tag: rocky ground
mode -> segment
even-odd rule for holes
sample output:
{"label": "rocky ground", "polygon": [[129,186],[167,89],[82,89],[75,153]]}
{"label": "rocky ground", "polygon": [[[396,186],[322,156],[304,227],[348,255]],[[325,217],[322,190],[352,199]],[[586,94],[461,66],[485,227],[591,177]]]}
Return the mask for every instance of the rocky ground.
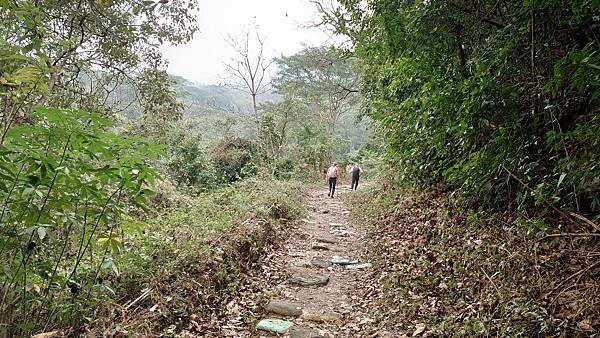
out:
{"label": "rocky ground", "polygon": [[329,198],[324,190],[313,190],[307,202],[307,216],[290,233],[290,237],[280,249],[272,253],[265,262],[260,272],[253,275],[246,288],[246,297],[235,303],[230,304],[232,314],[223,333],[229,336],[246,337],[272,337],[279,336],[299,338],[304,337],[396,337],[392,333],[379,330],[374,324],[374,305],[380,293],[370,274],[371,263],[367,261],[363,245],[364,231],[349,221],[350,212],[343,200],[343,195],[353,193],[347,190],[342,191],[334,198]]}

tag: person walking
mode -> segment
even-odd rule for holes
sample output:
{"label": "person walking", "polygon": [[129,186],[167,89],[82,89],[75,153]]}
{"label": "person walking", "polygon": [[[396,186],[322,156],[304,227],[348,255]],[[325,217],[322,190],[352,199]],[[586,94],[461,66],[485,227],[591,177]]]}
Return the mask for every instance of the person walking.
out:
{"label": "person walking", "polygon": [[362,171],[358,163],[355,163],[351,170],[352,176],[351,190],[356,190],[358,185],[359,180],[361,171]]}
{"label": "person walking", "polygon": [[337,181],[337,177],[339,176],[340,172],[336,162],[333,162],[331,166],[328,168],[326,177],[328,181],[329,186],[329,190],[328,195],[329,197],[333,198]]}

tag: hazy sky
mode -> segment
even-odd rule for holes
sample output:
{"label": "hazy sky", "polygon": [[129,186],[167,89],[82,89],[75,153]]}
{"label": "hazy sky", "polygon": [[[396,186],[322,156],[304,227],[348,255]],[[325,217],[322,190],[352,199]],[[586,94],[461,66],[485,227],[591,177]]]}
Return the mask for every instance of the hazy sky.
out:
{"label": "hazy sky", "polygon": [[307,0],[199,0],[200,12],[198,16],[199,31],[191,42],[185,45],[175,46],[165,46],[163,50],[164,56],[169,62],[168,71],[173,74],[182,76],[190,80],[206,84],[223,82],[225,74],[223,63],[231,59],[233,55],[231,48],[223,39],[228,35],[239,36],[250,25],[258,25],[261,33],[266,36],[265,45],[268,56],[290,55],[300,50],[303,44],[314,46],[324,44],[331,40],[327,34],[317,29],[307,29],[302,27],[307,23],[316,21],[318,17],[314,5]]}

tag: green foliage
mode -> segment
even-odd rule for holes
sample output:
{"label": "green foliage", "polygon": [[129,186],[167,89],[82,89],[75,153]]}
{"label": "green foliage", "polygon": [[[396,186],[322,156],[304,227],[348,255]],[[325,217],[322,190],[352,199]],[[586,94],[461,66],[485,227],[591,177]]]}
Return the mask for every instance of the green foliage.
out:
{"label": "green foliage", "polygon": [[[163,42],[179,44],[190,40],[197,28],[194,23],[197,6],[195,1],[156,2],[143,0],[129,1],[116,0],[106,1],[70,1],[56,0],[34,1],[0,1],[0,20],[3,24],[0,30],[0,43],[3,50],[20,50],[21,55],[35,59],[35,64],[41,65],[38,80],[46,85],[21,97],[20,103],[39,105],[45,103],[58,107],[76,107],[89,111],[105,110],[106,99],[119,81],[127,81],[136,75],[141,67],[158,68],[162,63],[159,47]],[[106,76],[94,77],[98,69]]]}
{"label": "green foliage", "polygon": [[166,71],[157,69],[146,69],[139,77],[137,81],[142,103],[143,111],[139,126],[140,134],[164,144],[169,128],[182,117],[183,104],[179,102],[174,87],[175,82],[169,77]]}
{"label": "green foliage", "polygon": [[329,164],[331,156],[331,150],[333,147],[333,140],[324,128],[307,124],[300,129],[296,137],[296,145],[298,148],[298,152],[303,162],[301,165],[305,171],[310,171],[317,173],[326,168]]}
{"label": "green foliage", "polygon": [[111,288],[102,282],[102,276],[120,273],[112,257],[118,255],[122,246],[120,220],[126,205],[142,207],[152,192],[149,188],[158,174],[146,164],[148,160],[155,160],[162,151],[160,147],[148,144],[137,138],[120,136],[111,131],[112,123],[96,114],[72,110],[38,108],[30,115],[35,124],[25,124],[9,129],[0,148],[0,196],[1,200],[0,254],[3,264],[0,276],[2,303],[13,305],[1,308],[2,321],[9,326],[8,336],[19,336],[43,326],[59,317],[66,321],[83,304],[94,299],[101,299]]}
{"label": "green foliage", "polygon": [[334,134],[341,116],[348,113],[355,107],[358,98],[356,89],[357,77],[354,69],[355,59],[344,55],[341,51],[331,47],[320,47],[318,48],[307,48],[289,57],[282,57],[276,60],[279,69],[275,79],[275,85],[279,92],[303,104],[318,122],[327,127],[330,133]]}
{"label": "green foliage", "polygon": [[277,160],[284,152],[290,141],[290,135],[297,123],[303,108],[299,103],[289,98],[285,98],[280,102],[270,102],[261,104],[259,108],[261,112],[261,131],[263,143],[262,147],[265,152],[267,157]]}
{"label": "green foliage", "polygon": [[[288,180],[292,178],[297,171],[297,162],[290,158],[279,158],[274,164],[274,176],[278,179],[284,179]],[[307,179],[304,177],[300,179]]]}
{"label": "green foliage", "polygon": [[167,165],[170,174],[178,184],[193,188],[197,191],[206,191],[214,188],[216,181],[216,175],[212,163],[208,160],[205,149],[201,144],[201,140],[199,136],[192,135],[189,131],[177,132],[173,140],[170,141],[169,154]]}
{"label": "green foliage", "polygon": [[252,162],[255,152],[255,146],[250,140],[236,137],[226,137],[212,146],[209,151],[208,156],[215,169],[218,184],[225,184],[234,182],[255,172],[255,168]]}
{"label": "green foliage", "polygon": [[561,1],[483,2],[448,1],[404,2],[391,0],[346,1],[336,11],[324,13],[324,21],[351,38],[362,69],[363,93],[366,97],[365,112],[378,123],[378,133],[382,134],[388,147],[387,157],[394,160],[404,181],[423,186],[440,186],[460,191],[474,203],[501,206],[519,198],[523,198],[522,206],[552,203],[563,208],[595,213],[599,211],[597,197],[600,193],[598,138],[600,127],[598,118],[599,42],[599,7],[588,0]]}

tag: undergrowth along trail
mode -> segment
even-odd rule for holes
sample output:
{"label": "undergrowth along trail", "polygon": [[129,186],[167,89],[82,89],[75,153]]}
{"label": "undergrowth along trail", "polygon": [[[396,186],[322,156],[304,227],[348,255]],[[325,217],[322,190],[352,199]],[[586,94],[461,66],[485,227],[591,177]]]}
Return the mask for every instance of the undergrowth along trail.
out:
{"label": "undergrowth along trail", "polygon": [[598,237],[585,231],[577,233],[560,233],[534,220],[520,218],[511,213],[488,210],[480,211],[464,208],[454,196],[440,191],[422,191],[386,186],[354,196],[350,203],[353,207],[353,221],[365,225],[365,245],[374,264],[372,279],[373,287],[381,287],[381,297],[376,306],[375,318],[378,326],[391,328],[402,334],[435,337],[478,337],[482,336],[519,337],[588,337],[598,333],[600,328],[598,295],[600,291],[598,259]]}

